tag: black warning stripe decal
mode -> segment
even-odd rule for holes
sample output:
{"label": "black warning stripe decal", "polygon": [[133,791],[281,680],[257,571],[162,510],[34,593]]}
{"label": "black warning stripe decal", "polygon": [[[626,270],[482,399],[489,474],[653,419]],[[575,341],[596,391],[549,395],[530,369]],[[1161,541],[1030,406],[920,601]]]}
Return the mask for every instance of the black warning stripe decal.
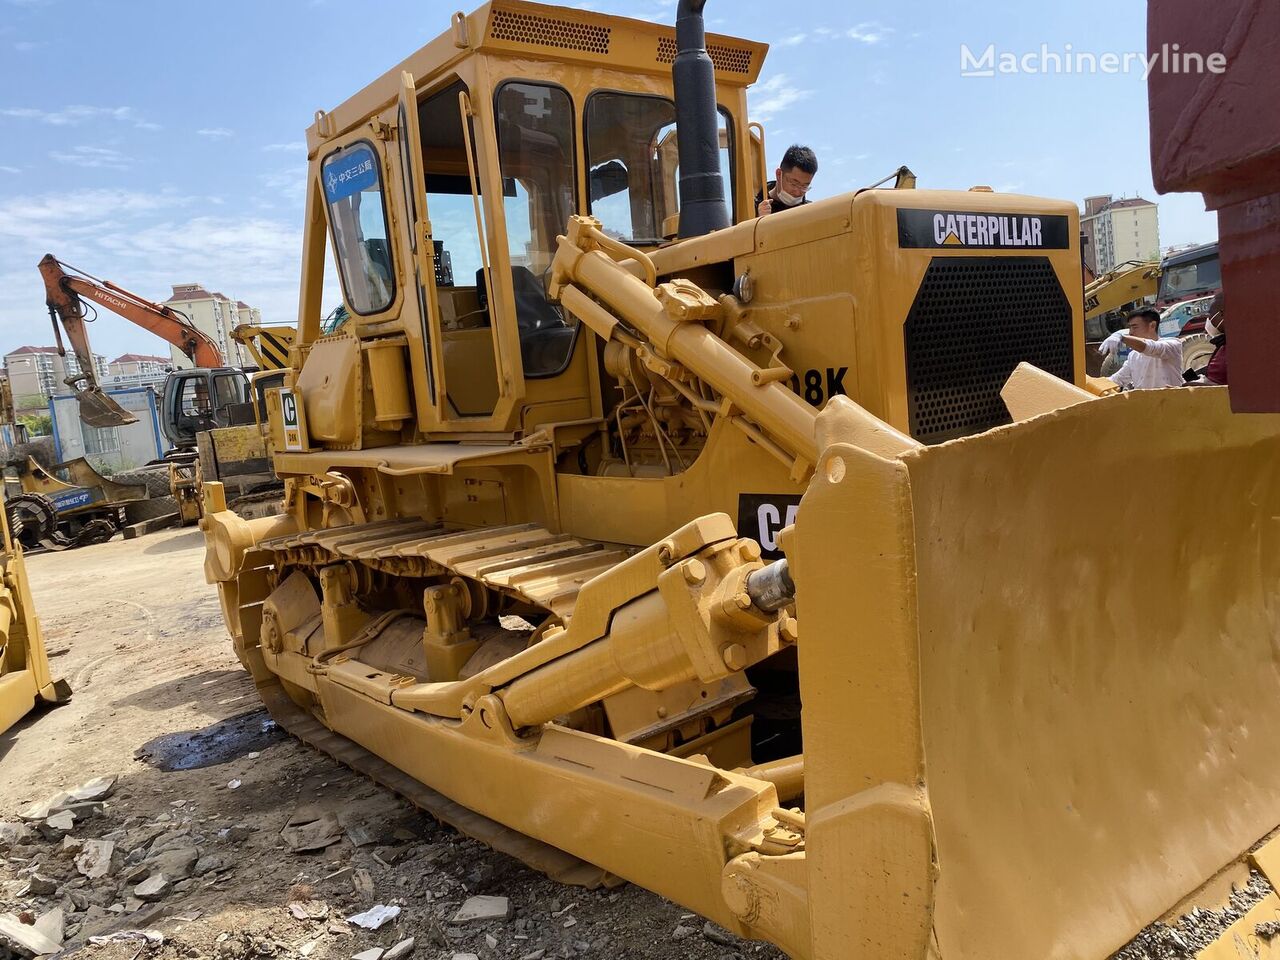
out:
{"label": "black warning stripe decal", "polygon": [[266,331],[261,331],[259,335],[259,347],[264,359],[268,361],[271,369],[282,369],[288,366],[288,346]]}

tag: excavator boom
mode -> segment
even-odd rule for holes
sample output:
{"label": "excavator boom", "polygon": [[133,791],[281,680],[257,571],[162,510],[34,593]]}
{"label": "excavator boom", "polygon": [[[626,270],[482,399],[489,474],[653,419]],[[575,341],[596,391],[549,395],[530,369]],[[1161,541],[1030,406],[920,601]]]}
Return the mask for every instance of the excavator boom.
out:
{"label": "excavator boom", "polygon": [[60,354],[65,355],[59,321],[70,342],[81,372],[67,380],[79,401],[81,420],[95,427],[119,426],[137,422],[135,418],[107,395],[97,381],[87,330],[85,300],[91,300],[158,336],[177,347],[198,367],[219,368],[223,361],[216,343],[172,308],[152,302],[108,281],[103,281],[63,264],[51,254],[46,254],[38,265],[46,286],[46,298]]}

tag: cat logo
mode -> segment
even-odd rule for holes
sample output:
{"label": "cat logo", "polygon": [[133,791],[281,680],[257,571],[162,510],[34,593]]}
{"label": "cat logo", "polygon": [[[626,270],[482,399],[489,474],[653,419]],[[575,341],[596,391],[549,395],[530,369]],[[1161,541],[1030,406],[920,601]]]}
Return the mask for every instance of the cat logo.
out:
{"label": "cat logo", "polygon": [[1001,249],[1024,250],[1068,249],[1070,237],[1069,217],[1060,215],[1019,215],[953,211],[898,209],[899,246],[903,248],[963,249]]}
{"label": "cat logo", "polygon": [[279,392],[279,398],[283,431],[284,449],[290,451],[301,451],[306,448],[303,425],[303,411],[294,392],[290,389],[282,388]]}
{"label": "cat logo", "polygon": [[738,535],[756,540],[760,544],[763,558],[767,563],[783,556],[778,537],[782,530],[795,522],[801,498],[801,494],[752,494],[744,493],[739,495],[738,524]]}

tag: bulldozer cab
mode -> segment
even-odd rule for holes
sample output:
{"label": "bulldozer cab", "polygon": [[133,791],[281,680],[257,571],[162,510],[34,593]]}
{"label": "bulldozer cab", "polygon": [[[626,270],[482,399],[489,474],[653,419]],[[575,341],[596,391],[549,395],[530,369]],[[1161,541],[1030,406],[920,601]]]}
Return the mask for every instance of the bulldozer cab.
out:
{"label": "bulldozer cab", "polygon": [[163,414],[162,429],[170,443],[177,448],[193,448],[196,443],[196,434],[205,430],[254,422],[248,377],[243,371],[233,368],[201,369],[174,371],[166,381],[162,404]]}
{"label": "bulldozer cab", "polygon": [[[597,15],[507,2],[454,18],[453,30],[331,113],[321,113],[309,133],[311,176],[308,248],[315,264],[327,232],[352,320],[332,337],[321,337],[318,323],[304,324],[300,335],[307,357],[297,385],[306,397],[313,432],[346,438],[361,433],[353,423],[318,423],[332,406],[315,395],[343,381],[369,331],[384,330],[403,338],[376,354],[409,370],[405,393],[382,404],[394,408],[411,402],[419,430],[429,433],[530,433],[542,420],[586,420],[602,417],[595,352],[582,348],[578,322],[547,296],[549,269],[569,217],[591,211],[614,237],[651,249],[672,236],[677,218],[677,142],[670,70],[670,35],[659,27],[613,34]],[[722,169],[732,190],[731,206],[750,214],[754,182],[746,137],[745,88],[757,75],[764,46],[718,37],[713,53],[717,63]],[[305,270],[301,317],[321,317],[318,268]],[[383,416],[386,432],[363,430],[363,446],[395,442],[405,421]],[[389,391],[390,384],[371,371],[371,389]]]}

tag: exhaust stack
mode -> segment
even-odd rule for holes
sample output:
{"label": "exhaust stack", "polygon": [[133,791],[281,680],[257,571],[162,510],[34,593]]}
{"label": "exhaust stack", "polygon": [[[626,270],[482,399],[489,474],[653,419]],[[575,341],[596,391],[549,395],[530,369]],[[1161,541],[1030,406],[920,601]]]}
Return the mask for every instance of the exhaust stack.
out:
{"label": "exhaust stack", "polygon": [[680,0],[677,13],[676,30],[677,55],[672,66],[678,139],[680,216],[678,233],[681,238],[700,236],[730,225],[719,161],[718,123],[713,63],[706,49],[703,10],[706,0]]}

